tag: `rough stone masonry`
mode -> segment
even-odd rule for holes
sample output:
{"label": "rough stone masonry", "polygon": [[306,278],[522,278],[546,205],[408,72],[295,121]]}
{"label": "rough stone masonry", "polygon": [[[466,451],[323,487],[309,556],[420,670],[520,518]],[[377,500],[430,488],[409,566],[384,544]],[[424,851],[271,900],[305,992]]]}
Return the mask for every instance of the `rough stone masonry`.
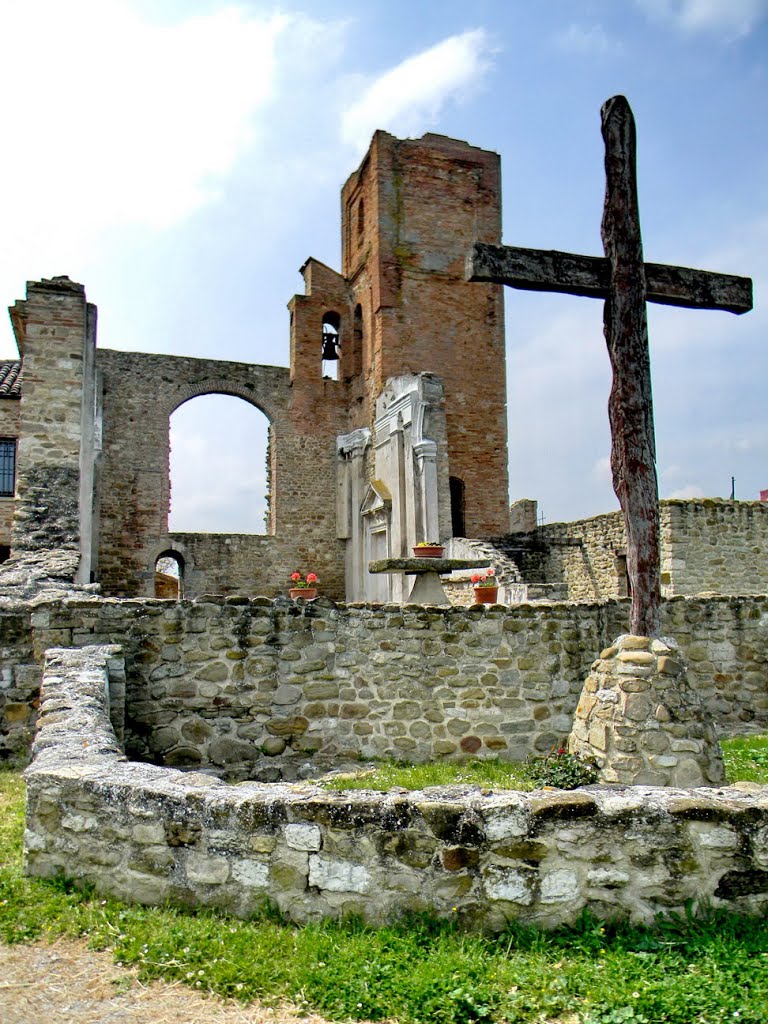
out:
{"label": "rough stone masonry", "polygon": [[748,783],[707,792],[669,789],[591,787],[577,792],[486,793],[475,787],[440,787],[414,793],[330,792],[315,784],[229,786],[205,774],[126,762],[110,716],[110,692],[123,684],[123,665],[118,648],[109,645],[47,652],[40,723],[33,765],[27,770],[28,804],[25,843],[27,872],[40,877],[66,876],[106,894],[143,903],[177,902],[193,906],[215,906],[245,917],[268,898],[297,923],[354,913],[378,924],[404,912],[429,909],[470,926],[498,930],[512,919],[549,926],[572,921],[585,906],[606,917],[625,912],[632,920],[649,922],[660,911],[684,912],[687,902],[708,899],[715,905],[758,914],[768,906],[768,791]]}

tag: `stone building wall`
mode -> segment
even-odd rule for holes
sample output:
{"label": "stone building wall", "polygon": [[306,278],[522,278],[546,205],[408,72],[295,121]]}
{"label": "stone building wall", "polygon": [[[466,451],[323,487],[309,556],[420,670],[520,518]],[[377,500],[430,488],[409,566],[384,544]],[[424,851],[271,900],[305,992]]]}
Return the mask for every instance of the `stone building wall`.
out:
{"label": "stone building wall", "polygon": [[114,711],[107,696],[119,692],[124,677],[118,647],[48,652],[41,718],[33,765],[27,770],[26,871],[40,877],[64,876],[118,898],[150,904],[176,902],[188,906],[213,906],[247,917],[267,898],[295,922],[354,914],[379,925],[408,911],[432,911],[470,927],[500,931],[511,919],[550,927],[574,920],[585,906],[603,918],[624,915],[649,924],[659,912],[684,912],[704,899],[716,907],[757,914],[768,908],[768,800],[765,787],[743,784],[714,791],[590,788],[574,792],[488,793],[476,787],[446,787],[411,793],[329,792],[314,784],[264,786],[252,782],[230,787],[209,776],[126,762],[114,730]]}
{"label": "stone building wall", "polygon": [[31,608],[20,604],[13,611],[5,608],[0,612],[0,762],[22,760],[27,756],[35,727],[40,685],[40,671],[41,661],[35,657],[31,624]]}
{"label": "stone building wall", "polygon": [[[4,397],[0,393],[0,438],[18,438],[20,426],[20,402],[18,397],[8,398]],[[11,545],[14,508],[14,496],[4,497],[0,496],[0,545]],[[17,459],[18,457],[18,443],[17,445]]]}
{"label": "stone building wall", "polygon": [[[390,757],[413,760],[472,755],[519,759],[561,743],[567,735],[584,680],[597,654],[626,629],[627,603],[524,605],[482,608],[427,608],[410,605],[337,605],[322,598],[309,604],[237,598],[181,602],[81,598],[35,605],[31,617],[32,639],[3,649],[15,673],[38,677],[46,648],[120,642],[127,665],[126,740],[131,756],[173,764],[197,765],[235,776],[292,777],[307,764],[362,757]],[[689,666],[688,680],[725,735],[768,728],[768,597],[708,599],[677,598],[663,604],[664,632],[676,639]],[[15,622],[30,609],[0,610]]]}

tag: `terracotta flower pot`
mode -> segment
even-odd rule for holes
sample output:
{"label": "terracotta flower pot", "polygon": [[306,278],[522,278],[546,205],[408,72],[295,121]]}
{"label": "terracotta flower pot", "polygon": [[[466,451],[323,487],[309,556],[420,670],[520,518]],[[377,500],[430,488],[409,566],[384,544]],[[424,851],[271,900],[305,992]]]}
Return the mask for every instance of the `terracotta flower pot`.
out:
{"label": "terracotta flower pot", "polygon": [[313,600],[318,596],[318,588],[308,587],[306,588],[293,588],[289,590],[289,595],[292,599]]}
{"label": "terracotta flower pot", "polygon": [[412,548],[415,557],[439,558],[443,557],[445,548],[442,546],[421,546]]}
{"label": "terracotta flower pot", "polygon": [[474,586],[475,602],[480,604],[489,603],[493,604],[497,603],[498,593],[498,586]]}

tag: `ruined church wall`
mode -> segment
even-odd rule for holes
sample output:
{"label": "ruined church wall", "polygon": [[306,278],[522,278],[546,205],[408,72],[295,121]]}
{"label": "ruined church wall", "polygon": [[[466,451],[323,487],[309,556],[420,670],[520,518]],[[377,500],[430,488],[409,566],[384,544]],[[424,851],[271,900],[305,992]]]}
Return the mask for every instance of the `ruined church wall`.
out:
{"label": "ruined church wall", "polygon": [[64,876],[121,899],[151,904],[174,902],[189,906],[215,906],[245,917],[269,899],[297,923],[354,913],[378,925],[407,912],[430,911],[472,927],[499,931],[510,919],[549,927],[575,920],[585,906],[602,918],[623,915],[649,924],[659,912],[685,912],[699,901],[741,912],[762,913],[768,904],[764,881],[768,864],[768,805],[765,788],[744,784],[708,792],[634,787],[619,791],[598,787],[572,792],[491,793],[472,787],[448,787],[413,793],[329,792],[316,785],[228,785],[204,775],[126,762],[116,735],[110,698],[121,689],[124,674],[118,647],[49,651],[43,688],[42,726],[35,745],[35,761],[26,774],[28,793],[25,837],[26,871],[37,877]]}
{"label": "ruined church wall", "polygon": [[17,302],[11,311],[23,365],[23,390],[20,402],[16,489],[12,545],[15,551],[67,548],[78,550],[80,546],[80,479],[82,459],[92,457],[92,438],[85,438],[83,452],[83,396],[88,387],[95,339],[95,308],[87,303],[83,286],[63,278],[28,283],[26,300]]}
{"label": "ruined church wall", "polygon": [[[625,553],[626,543],[621,513],[617,512],[570,523],[555,523],[536,528],[532,544],[530,534],[517,535],[524,549],[521,556],[523,577],[535,583],[567,583],[569,600],[592,601],[624,596],[622,591],[623,573],[617,563],[617,552]],[[508,539],[513,546],[516,538],[512,536]]]}
{"label": "ruined church wall", "polygon": [[[33,661],[24,663],[25,680],[37,673],[46,647],[114,643],[123,645],[127,667],[126,734],[130,755],[172,764],[197,765],[241,777],[261,773],[263,778],[291,777],[301,765],[362,756],[419,760],[472,754],[515,759],[548,750],[567,736],[582,684],[596,655],[626,628],[627,602],[444,609],[389,605],[337,605],[322,599],[305,606],[285,600],[214,599],[196,602],[131,601],[91,598],[41,605],[32,611]],[[677,598],[663,604],[664,632],[678,640],[689,666],[689,680],[725,735],[768,729],[768,597],[704,599]],[[21,665],[23,656],[10,647],[5,652]]]}
{"label": "ruined church wall", "polygon": [[[318,381],[317,409],[312,416],[293,409],[294,396],[287,368],[211,360],[99,350],[98,357],[104,388],[104,448],[101,479],[100,551],[98,577],[108,595],[151,596],[154,580],[154,559],[180,539],[186,564],[185,594],[190,597],[208,593],[283,594],[290,572],[314,570],[323,581],[324,592],[334,597],[344,596],[343,548],[335,538],[336,464],[335,440],[340,398],[323,386],[334,382]],[[170,494],[169,467],[169,418],[182,402],[203,394],[226,394],[240,397],[264,412],[270,422],[271,494],[272,521],[270,533],[227,537],[220,534],[168,534]],[[217,466],[200,466],[204,487],[216,488]]]}
{"label": "ruined church wall", "polygon": [[[711,592],[726,594],[759,594],[768,592],[768,503],[736,501],[721,499],[688,499],[660,501],[661,570],[662,592],[665,597]],[[542,526],[535,531],[535,544],[531,544],[531,535],[520,535],[520,542],[528,547],[522,556],[526,578],[539,582],[567,582],[569,599],[587,601],[625,595],[625,572],[616,554],[626,554],[626,543],[621,512],[617,511],[585,520]]]}
{"label": "ruined church wall", "polygon": [[725,499],[666,500],[660,505],[662,538],[662,580],[668,595],[701,593],[709,591],[726,594],[758,594],[768,592],[768,503],[757,501],[733,501]]}
{"label": "ruined church wall", "polygon": [[0,614],[0,762],[22,760],[27,756],[34,731],[39,695],[41,658],[36,659],[31,624],[31,608],[20,604],[16,609],[1,609]]}

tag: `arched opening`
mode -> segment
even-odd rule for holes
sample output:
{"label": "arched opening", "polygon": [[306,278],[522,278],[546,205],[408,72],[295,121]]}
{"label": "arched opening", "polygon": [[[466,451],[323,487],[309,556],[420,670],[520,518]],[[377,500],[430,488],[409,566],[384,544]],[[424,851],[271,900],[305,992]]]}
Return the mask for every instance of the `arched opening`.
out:
{"label": "arched opening", "polygon": [[169,550],[162,553],[156,560],[154,570],[154,597],[159,598],[179,600],[183,597],[184,560],[179,553]]}
{"label": "arched opening", "polygon": [[324,314],[322,322],[322,376],[329,379],[338,380],[341,355],[341,319],[338,313],[330,311]]}
{"label": "arched opening", "polygon": [[457,477],[451,476],[449,479],[449,486],[451,510],[452,535],[456,537],[466,537],[465,514],[465,486],[463,480]]}
{"label": "arched opening", "polygon": [[169,528],[171,532],[236,533],[262,534],[271,532],[269,498],[269,420],[259,409],[242,398],[219,394],[206,394],[186,401],[174,411],[170,419],[170,509]]}

